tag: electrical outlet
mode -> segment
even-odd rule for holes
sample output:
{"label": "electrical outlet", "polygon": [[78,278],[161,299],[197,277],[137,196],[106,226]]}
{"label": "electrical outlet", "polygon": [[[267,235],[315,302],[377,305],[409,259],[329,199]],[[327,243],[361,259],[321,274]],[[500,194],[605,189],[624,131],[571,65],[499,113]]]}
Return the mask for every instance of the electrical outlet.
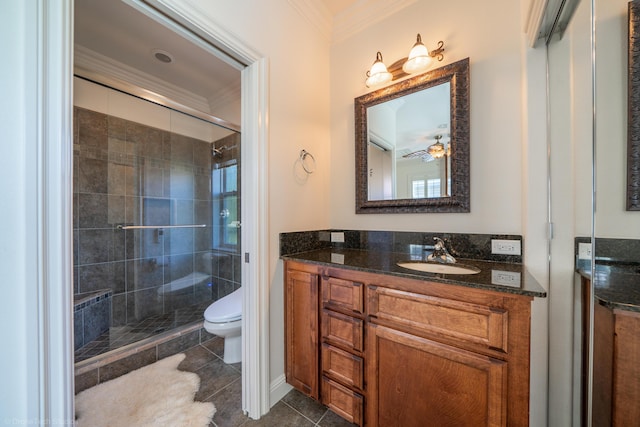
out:
{"label": "electrical outlet", "polygon": [[587,259],[591,259],[592,253],[592,248],[591,243],[579,243],[578,248],[578,259],[582,259],[583,260]]}
{"label": "electrical outlet", "polygon": [[491,244],[492,254],[515,255],[521,255],[521,240],[506,240],[492,239]]}
{"label": "electrical outlet", "polygon": [[331,242],[341,243],[344,242],[344,232],[331,232]]}
{"label": "electrical outlet", "polygon": [[323,241],[330,242],[331,240],[331,233],[326,231],[323,231],[319,232],[319,241]]}
{"label": "electrical outlet", "polygon": [[516,272],[512,272],[499,270],[491,270],[491,280],[492,284],[508,286],[519,287],[521,281],[521,277],[520,273]]}
{"label": "electrical outlet", "polygon": [[331,253],[331,262],[333,263],[340,264],[344,264],[344,260],[345,258],[344,254],[335,253]]}

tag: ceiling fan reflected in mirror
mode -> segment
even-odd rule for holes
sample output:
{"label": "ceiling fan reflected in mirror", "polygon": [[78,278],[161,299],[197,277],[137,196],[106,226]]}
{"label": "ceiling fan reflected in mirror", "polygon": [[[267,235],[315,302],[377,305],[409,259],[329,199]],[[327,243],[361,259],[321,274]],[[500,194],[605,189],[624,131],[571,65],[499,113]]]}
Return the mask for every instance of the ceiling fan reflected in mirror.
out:
{"label": "ceiling fan reflected in mirror", "polygon": [[428,162],[448,156],[452,153],[449,144],[446,145],[440,141],[443,137],[443,134],[438,134],[433,137],[437,141],[425,149],[418,150],[404,155],[402,157],[407,159],[420,158],[425,162]]}

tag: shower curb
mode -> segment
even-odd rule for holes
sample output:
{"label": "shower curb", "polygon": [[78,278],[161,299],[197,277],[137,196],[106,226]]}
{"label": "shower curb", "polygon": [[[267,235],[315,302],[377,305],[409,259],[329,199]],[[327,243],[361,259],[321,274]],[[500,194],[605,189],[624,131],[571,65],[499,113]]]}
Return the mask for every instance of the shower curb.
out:
{"label": "shower curb", "polygon": [[174,354],[176,354],[215,337],[215,335],[208,333],[202,326],[202,322],[198,321],[192,324],[181,327],[177,329],[124,346],[86,360],[81,361],[75,364],[75,394],[103,382],[110,380]]}

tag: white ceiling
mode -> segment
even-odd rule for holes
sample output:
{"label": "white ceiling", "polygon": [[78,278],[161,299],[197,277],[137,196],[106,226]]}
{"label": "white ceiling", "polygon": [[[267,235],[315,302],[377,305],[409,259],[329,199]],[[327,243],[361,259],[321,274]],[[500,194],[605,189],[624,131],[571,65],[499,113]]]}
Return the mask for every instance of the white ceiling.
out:
{"label": "white ceiling", "polygon": [[[135,75],[135,86],[144,86],[145,81],[150,83],[143,88],[159,94],[189,107],[231,122],[238,123],[240,99],[240,71],[207,51],[162,25],[120,0],[75,0],[76,73],[85,74],[95,79],[100,75],[116,73],[120,76]],[[332,18],[355,8],[369,8],[376,11],[375,5],[385,2],[381,0],[321,0]],[[168,64],[159,61],[152,55],[155,48],[171,53],[174,62]],[[226,112],[228,105],[237,105],[235,114]],[[409,0],[395,0],[390,3],[405,3]],[[223,117],[218,111],[223,111],[230,117]]]}
{"label": "white ceiling", "polygon": [[[82,53],[89,50],[145,74],[155,81],[159,80],[165,82],[174,89],[185,92],[180,103],[189,103],[189,99],[194,100],[188,106],[209,113],[214,113],[220,99],[227,101],[240,98],[240,71],[193,43],[121,1],[87,0],[75,0],[75,38],[76,50]],[[158,61],[153,54],[153,49],[160,49],[170,53],[174,61],[168,64]]]}
{"label": "white ceiling", "polygon": [[322,1],[329,11],[333,17],[353,5],[357,0],[322,0]]}

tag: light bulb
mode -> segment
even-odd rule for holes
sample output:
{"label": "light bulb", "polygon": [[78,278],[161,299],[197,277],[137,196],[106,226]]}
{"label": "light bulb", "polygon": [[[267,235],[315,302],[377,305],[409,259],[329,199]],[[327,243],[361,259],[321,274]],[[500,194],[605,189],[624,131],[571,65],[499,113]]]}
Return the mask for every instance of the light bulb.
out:
{"label": "light bulb", "polygon": [[380,52],[377,52],[376,59],[371,68],[367,73],[367,79],[365,83],[367,87],[371,87],[383,84],[388,82],[392,80],[392,74],[388,72],[387,68],[382,61],[382,56]]}
{"label": "light bulb", "polygon": [[407,61],[403,65],[403,71],[408,74],[411,74],[425,70],[431,65],[432,59],[427,48],[422,42],[420,33],[419,35],[418,33],[416,42],[410,52]]}

